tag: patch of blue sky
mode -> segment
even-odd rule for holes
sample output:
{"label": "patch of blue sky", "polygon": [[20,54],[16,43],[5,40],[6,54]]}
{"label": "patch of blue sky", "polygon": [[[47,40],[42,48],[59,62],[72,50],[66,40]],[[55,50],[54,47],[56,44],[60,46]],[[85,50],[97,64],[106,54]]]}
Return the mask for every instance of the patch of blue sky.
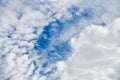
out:
{"label": "patch of blue sky", "polygon": [[[92,9],[90,8],[85,8],[82,10],[80,10],[80,8],[76,6],[71,6],[73,7],[68,8],[68,12],[71,16],[71,18],[63,20],[62,24],[63,23],[64,23],[64,27],[65,27],[67,31],[67,28],[70,28],[71,25],[73,25],[78,22],[82,20],[84,20],[89,21],[93,19],[94,15],[94,13]],[[68,26],[69,26],[70,27],[68,27]]]}
{"label": "patch of blue sky", "polygon": [[[64,22],[62,22],[59,20],[57,20],[54,22],[49,23],[49,25],[45,26],[42,33],[39,37],[37,41],[37,45],[36,43],[35,48],[39,53],[43,53],[39,51],[46,50],[47,55],[48,54],[47,58],[51,60],[51,58],[53,62],[54,62],[65,59],[68,54],[69,53],[71,48],[70,49],[69,41],[66,40],[65,42],[62,42],[59,37],[61,37],[59,36],[63,34],[62,33],[63,29],[64,31],[68,29],[66,28],[70,28],[70,25],[73,24],[82,18],[91,17],[91,12],[90,10],[86,10],[83,12],[81,12],[81,15],[76,15],[75,13],[80,9],[77,7],[73,7],[70,9],[69,10],[71,13],[73,17],[71,18],[73,19],[69,19]],[[49,48],[51,47],[54,49]]]}
{"label": "patch of blue sky", "polygon": [[51,74],[55,73],[55,72],[57,69],[57,67],[54,67],[52,68],[48,71],[44,72],[46,71],[40,71],[39,73],[40,75],[49,77]]}
{"label": "patch of blue sky", "polygon": [[[48,67],[49,66],[52,64],[53,64],[59,61],[66,60],[70,55],[71,51],[71,47],[69,41],[69,40],[62,41],[60,38],[60,35],[64,35],[61,33],[63,33],[68,29],[66,28],[70,28],[72,24],[74,24],[80,20],[81,19],[90,19],[94,16],[92,16],[93,14],[91,10],[90,9],[86,9],[82,12],[80,12],[80,15],[77,15],[76,12],[80,10],[79,9],[78,7],[71,7],[73,8],[69,9],[70,13],[71,13],[72,17],[71,19],[66,20],[63,22],[59,20],[57,20],[48,24],[48,25],[44,27],[43,31],[38,38],[34,48],[35,48],[35,49],[39,55],[43,55],[44,57],[41,59],[45,58],[44,60],[46,61],[42,63],[42,67],[43,69]],[[46,73],[44,70],[42,71],[40,71],[40,75],[45,76],[47,76],[53,73],[52,71]]]}
{"label": "patch of blue sky", "polygon": [[46,26],[44,28],[42,33],[39,37],[37,41],[38,46],[43,49],[45,49],[49,47],[50,45],[50,43],[53,37],[55,39],[57,36],[58,38],[61,31],[62,31],[63,25],[64,24],[62,24],[58,21],[54,22],[53,22]]}
{"label": "patch of blue sky", "polygon": [[42,55],[42,57],[38,59],[41,61],[41,60],[43,61],[42,66],[43,70],[41,72],[40,70],[40,75],[45,76],[49,76],[55,72],[55,69],[51,69],[51,71],[47,72],[45,72],[45,69],[49,68],[49,66],[59,61],[67,59],[67,58],[70,53],[71,48],[69,42],[70,41],[66,41],[62,42],[59,37],[60,37],[61,33],[65,28],[64,27],[65,23],[63,23],[58,20],[54,21],[56,22],[52,22],[48,25],[44,27],[43,31],[39,37],[38,36],[37,43],[35,45],[34,49],[36,50],[38,55]]}
{"label": "patch of blue sky", "polygon": [[[57,59],[54,58],[58,58],[57,62],[59,60],[61,60],[56,56],[61,56],[61,58],[65,57],[65,54],[63,53],[66,53],[70,51],[70,46],[68,42],[67,41],[65,42],[61,42],[60,40],[58,41],[57,37],[59,37],[61,30],[62,32],[61,28],[58,27],[57,29],[53,30],[51,29],[54,29],[50,26],[47,26],[47,28],[45,27],[43,32],[41,36],[39,37],[37,42],[38,42],[36,46],[35,45],[35,49],[39,50],[37,49],[44,49],[48,51],[46,51],[48,55],[49,60],[50,59],[52,58],[52,61]],[[52,41],[55,41],[55,43],[53,42],[52,44]],[[53,49],[50,48],[51,46],[52,48]]]}
{"label": "patch of blue sky", "polygon": [[42,66],[42,68],[46,68],[49,64],[49,62],[44,62]]}
{"label": "patch of blue sky", "polygon": [[[105,26],[106,24],[106,22],[100,20],[96,21],[96,19],[101,18],[102,14],[103,16],[103,11],[102,7],[97,10],[96,11],[96,7],[95,9],[91,7],[86,7],[82,8],[75,6],[73,6],[69,8],[68,11],[72,16],[73,17],[69,20],[67,20],[67,23],[72,24],[73,24],[80,21],[84,20],[85,22],[85,24],[91,24],[91,23],[96,25]],[[80,10],[81,9],[83,10]]]}
{"label": "patch of blue sky", "polygon": [[33,61],[33,65],[35,66],[33,70],[31,75],[29,76],[33,76],[36,72],[38,68],[37,62],[35,61]]}
{"label": "patch of blue sky", "polygon": [[[73,6],[68,9],[68,12],[70,12],[71,15],[72,15],[72,21],[73,19],[75,20],[75,19],[79,19],[80,20],[80,19],[86,19],[87,18],[87,19],[91,19],[94,16],[93,10],[91,8],[84,8],[83,10],[80,10],[80,8],[76,6]],[[74,19],[74,18],[76,18]]]}
{"label": "patch of blue sky", "polygon": [[70,54],[71,50],[71,48],[69,42],[65,41],[67,42],[60,42],[59,44],[55,44],[53,45],[53,49],[52,50],[48,50],[48,58],[53,62],[57,62],[58,61],[67,59]]}
{"label": "patch of blue sky", "polygon": [[104,26],[107,24],[104,22],[103,22],[99,25]]}
{"label": "patch of blue sky", "polygon": [[95,14],[93,13],[91,8],[85,8],[81,13],[81,17],[86,18],[93,18],[91,17]]}
{"label": "patch of blue sky", "polygon": [[75,6],[72,7],[67,10],[74,16],[76,16],[76,12],[80,11],[79,10],[79,8]]}
{"label": "patch of blue sky", "polygon": [[95,23],[93,24],[98,25],[104,27],[106,26],[106,23],[105,22],[101,22],[99,23]]}

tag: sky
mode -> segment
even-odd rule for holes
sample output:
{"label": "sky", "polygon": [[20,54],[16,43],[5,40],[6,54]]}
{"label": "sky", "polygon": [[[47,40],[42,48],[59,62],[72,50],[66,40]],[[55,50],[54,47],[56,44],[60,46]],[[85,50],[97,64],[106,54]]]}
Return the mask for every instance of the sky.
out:
{"label": "sky", "polygon": [[119,80],[120,78],[119,74],[120,68],[120,28],[120,0],[108,0],[110,1],[104,0],[26,0],[0,0],[0,80]]}

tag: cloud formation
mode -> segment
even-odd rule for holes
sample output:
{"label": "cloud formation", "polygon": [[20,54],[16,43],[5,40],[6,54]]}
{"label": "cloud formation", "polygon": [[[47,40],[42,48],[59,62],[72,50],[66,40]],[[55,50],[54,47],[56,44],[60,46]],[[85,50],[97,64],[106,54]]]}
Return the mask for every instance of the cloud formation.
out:
{"label": "cloud formation", "polygon": [[[71,45],[73,49],[73,54],[68,60],[66,63],[67,65],[67,67],[65,75],[67,75],[68,80],[90,80],[88,79],[95,80],[119,80],[120,76],[119,77],[119,73],[120,59],[120,24],[120,18],[118,18],[111,23],[106,26],[104,26],[92,25],[87,27],[76,37],[71,38]],[[67,80],[65,79],[64,78],[65,76],[63,75],[63,79],[61,80]]]}
{"label": "cloud formation", "polygon": [[[66,61],[71,55],[71,54],[76,55],[76,53],[82,52],[81,60],[88,62],[87,58],[90,58],[89,63],[90,61],[90,65],[95,60],[95,56],[97,61],[102,60],[99,58],[103,57],[104,59],[108,58],[112,55],[115,55],[111,52],[118,53],[116,50],[116,44],[120,42],[119,41],[116,35],[116,31],[119,30],[119,27],[113,28],[115,27],[105,27],[105,25],[107,25],[113,20],[120,16],[119,12],[120,10],[119,0],[111,0],[107,1],[103,0],[96,0],[92,1],[86,0],[28,0],[0,0],[0,56],[0,80],[56,80],[61,80],[61,76],[66,68],[67,70]],[[94,52],[95,49],[97,54],[94,53],[94,56],[85,56],[89,53],[86,51]],[[73,36],[77,36],[78,34],[79,33],[80,33],[80,37],[73,38]],[[108,52],[110,53],[105,56],[103,55]],[[92,25],[90,24],[94,25],[86,28],[86,26]],[[74,53],[71,53],[72,49],[74,50]],[[79,52],[78,48],[82,48]],[[119,21],[119,19],[114,22],[116,25],[116,21]],[[81,43],[79,45],[79,38]],[[117,39],[116,43],[113,42]],[[90,45],[92,49],[89,49]],[[80,64],[80,66],[83,66],[83,64]],[[114,26],[113,22],[112,24],[110,24]],[[84,65],[88,65],[86,64],[84,62]],[[100,27],[100,25],[103,26],[103,27]],[[105,61],[102,58],[103,62]],[[99,36],[99,38],[95,37]],[[98,53],[102,53],[101,55]],[[79,60],[79,57],[78,59],[75,60]],[[77,67],[77,65],[74,66]]]}

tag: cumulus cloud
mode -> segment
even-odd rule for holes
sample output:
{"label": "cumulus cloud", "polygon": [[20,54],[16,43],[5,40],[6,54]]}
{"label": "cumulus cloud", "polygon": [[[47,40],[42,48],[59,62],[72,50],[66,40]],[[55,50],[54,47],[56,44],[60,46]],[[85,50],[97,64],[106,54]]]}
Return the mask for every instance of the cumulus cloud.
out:
{"label": "cumulus cloud", "polygon": [[71,45],[73,49],[73,55],[68,59],[67,63],[66,61],[67,67],[66,72],[64,76],[63,74],[63,78],[62,80],[66,80],[66,79],[64,79],[66,74],[67,80],[89,80],[89,79],[94,80],[117,80],[120,78],[119,76],[119,72],[116,70],[119,70],[120,56],[120,18],[118,18],[111,23],[106,26],[104,26],[92,25],[87,27],[76,37],[71,38]]}

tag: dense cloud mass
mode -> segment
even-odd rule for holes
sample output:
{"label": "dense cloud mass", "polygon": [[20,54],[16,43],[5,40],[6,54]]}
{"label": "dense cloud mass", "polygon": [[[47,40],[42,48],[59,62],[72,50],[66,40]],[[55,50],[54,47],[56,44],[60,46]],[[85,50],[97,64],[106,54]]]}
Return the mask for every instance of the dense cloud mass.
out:
{"label": "dense cloud mass", "polygon": [[0,0],[0,80],[120,80],[119,71],[119,58],[120,48],[119,50],[120,42],[120,11],[120,0],[89,0]]}
{"label": "dense cloud mass", "polygon": [[[120,78],[119,74],[120,58],[120,37],[120,18],[118,18],[111,23],[106,26],[103,27],[103,26],[92,25],[85,28],[77,37],[73,37],[71,40],[71,44],[73,49],[73,53],[72,57],[70,57],[66,63],[67,63],[67,67],[65,75],[67,75],[68,80],[79,80],[79,78],[82,80],[90,80],[88,79],[95,80],[119,80]],[[65,79],[63,78],[63,80],[67,80]],[[65,76],[64,76],[62,77],[67,77]]]}

